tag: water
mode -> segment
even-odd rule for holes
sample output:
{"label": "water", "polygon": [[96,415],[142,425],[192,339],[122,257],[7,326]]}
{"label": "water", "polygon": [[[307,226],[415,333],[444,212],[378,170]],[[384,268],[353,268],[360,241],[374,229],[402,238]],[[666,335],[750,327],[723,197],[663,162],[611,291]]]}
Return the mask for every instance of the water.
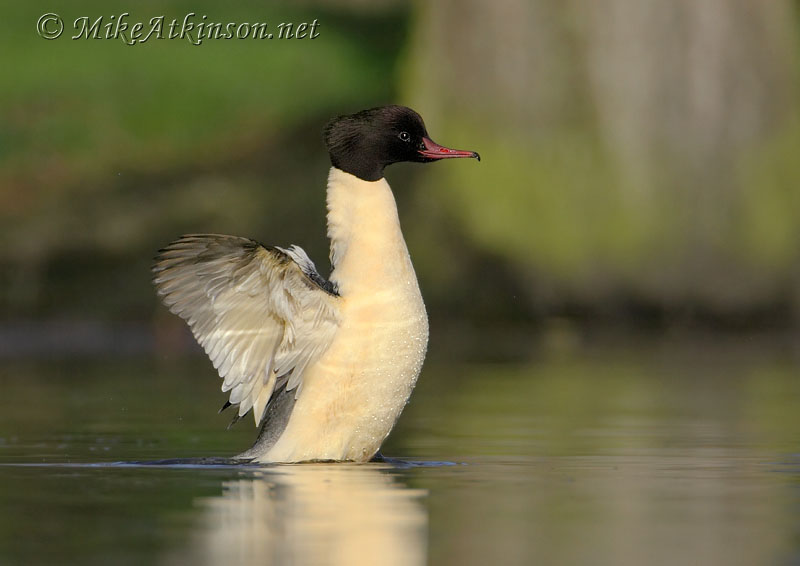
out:
{"label": "water", "polygon": [[137,465],[130,462],[204,456],[227,457],[247,448],[256,435],[252,423],[243,421],[227,432],[230,415],[215,413],[224,400],[208,364],[202,359],[5,362],[0,377],[0,564],[517,564],[800,564],[800,362],[791,347],[742,339],[721,343],[648,344],[538,351],[525,363],[432,363],[427,365],[412,401],[383,451],[391,459],[383,463],[258,466],[203,465],[188,459],[181,465]]}

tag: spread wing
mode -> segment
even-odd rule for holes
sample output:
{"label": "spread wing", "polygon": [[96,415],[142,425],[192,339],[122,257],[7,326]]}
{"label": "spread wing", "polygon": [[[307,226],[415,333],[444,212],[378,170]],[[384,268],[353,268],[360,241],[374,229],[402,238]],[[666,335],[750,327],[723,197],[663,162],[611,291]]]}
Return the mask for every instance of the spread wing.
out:
{"label": "spread wing", "polygon": [[154,280],[158,293],[169,310],[186,320],[194,336],[209,356],[223,381],[222,390],[230,393],[230,404],[239,405],[238,414],[243,417],[252,407],[256,425],[260,424],[277,383],[286,383],[286,390],[301,389],[304,371],[318,359],[329,346],[338,327],[339,298],[335,288],[318,275],[312,262],[301,248],[293,246],[285,250],[277,247],[266,247],[250,239],[219,235],[186,235],[160,250],[153,268]]}

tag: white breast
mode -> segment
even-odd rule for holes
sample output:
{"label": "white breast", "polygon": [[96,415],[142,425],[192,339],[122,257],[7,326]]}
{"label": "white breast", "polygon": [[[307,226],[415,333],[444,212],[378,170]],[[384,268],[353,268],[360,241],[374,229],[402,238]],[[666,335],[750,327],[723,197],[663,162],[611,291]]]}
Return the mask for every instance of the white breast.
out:
{"label": "white breast", "polygon": [[273,447],[259,461],[295,461],[321,459],[365,461],[374,455],[394,425],[409,397],[421,369],[428,341],[428,321],[416,277],[400,227],[393,195],[385,178],[371,183],[332,167],[328,184],[328,234],[331,239],[332,281],[337,284],[341,298],[341,325],[331,346],[317,364],[306,372],[303,386],[285,430]]}

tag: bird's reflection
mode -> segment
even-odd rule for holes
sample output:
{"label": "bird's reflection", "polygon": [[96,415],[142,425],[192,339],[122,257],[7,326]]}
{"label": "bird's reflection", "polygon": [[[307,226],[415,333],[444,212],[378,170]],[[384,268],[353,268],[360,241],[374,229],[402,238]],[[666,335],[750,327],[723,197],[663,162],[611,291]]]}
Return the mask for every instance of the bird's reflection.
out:
{"label": "bird's reflection", "polygon": [[[249,474],[247,478],[223,482],[222,496],[199,499],[197,504],[205,511],[188,553],[193,556],[192,564],[339,564],[354,565],[375,563],[412,565],[425,563],[427,546],[427,514],[420,500],[424,492],[406,487],[393,476],[391,467],[380,465],[307,464],[277,467]],[[189,558],[183,551],[181,560]]]}

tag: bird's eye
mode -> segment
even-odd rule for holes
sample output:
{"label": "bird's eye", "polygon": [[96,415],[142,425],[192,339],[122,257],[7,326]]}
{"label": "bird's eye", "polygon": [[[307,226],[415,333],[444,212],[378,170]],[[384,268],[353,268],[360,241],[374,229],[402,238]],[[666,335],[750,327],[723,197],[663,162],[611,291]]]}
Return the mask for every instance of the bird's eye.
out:
{"label": "bird's eye", "polygon": [[399,134],[399,137],[402,141],[407,142],[411,140],[411,137],[409,133],[404,131]]}

